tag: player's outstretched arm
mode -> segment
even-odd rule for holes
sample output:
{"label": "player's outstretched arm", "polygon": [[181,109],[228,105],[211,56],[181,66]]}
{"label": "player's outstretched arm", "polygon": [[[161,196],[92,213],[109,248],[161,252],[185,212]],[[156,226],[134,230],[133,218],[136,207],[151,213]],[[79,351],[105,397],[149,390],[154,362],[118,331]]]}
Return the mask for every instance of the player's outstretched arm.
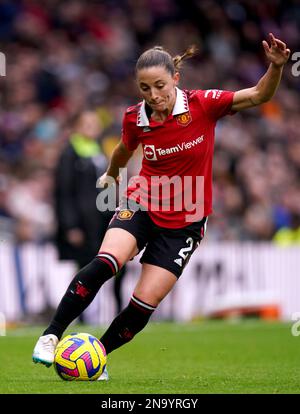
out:
{"label": "player's outstretched arm", "polygon": [[270,63],[269,67],[266,73],[259,81],[256,86],[235,92],[233,100],[232,110],[238,111],[259,105],[270,100],[276,91],[281,79],[284,64],[288,61],[290,54],[290,49],[287,48],[285,43],[278,39],[277,40],[271,32],[270,35],[270,45],[264,39],[262,43],[265,53]]}
{"label": "player's outstretched arm", "polygon": [[129,151],[121,140],[115,148],[113,152],[109,166],[106,172],[97,180],[96,187],[102,188],[108,185],[112,184],[113,179],[119,182],[119,170],[125,167],[135,151]]}

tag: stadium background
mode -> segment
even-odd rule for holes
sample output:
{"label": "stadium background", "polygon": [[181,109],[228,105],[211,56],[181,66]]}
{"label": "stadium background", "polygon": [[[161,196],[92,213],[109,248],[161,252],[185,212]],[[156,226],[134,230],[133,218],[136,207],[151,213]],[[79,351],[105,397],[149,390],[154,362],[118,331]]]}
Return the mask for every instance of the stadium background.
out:
{"label": "stadium background", "polygon": [[[85,108],[94,108],[103,126],[101,138],[103,151],[109,156],[120,135],[122,115],[126,107],[137,102],[138,97],[133,74],[135,60],[143,50],[154,45],[162,45],[173,54],[182,53],[191,43],[198,46],[199,54],[186,64],[182,72],[181,86],[187,88],[236,90],[255,85],[268,67],[261,43],[270,32],[287,43],[292,52],[300,50],[300,1],[182,1],[168,0],[112,1],[50,0],[42,1],[0,1],[0,50],[6,55],[6,76],[0,79],[0,311],[5,316],[8,326],[19,322],[40,323],[47,321],[74,272],[73,263],[58,261],[53,239],[56,224],[53,206],[53,174],[59,156],[69,137],[72,118]],[[267,318],[291,320],[293,312],[300,311],[298,274],[300,233],[300,117],[300,78],[293,75],[291,60],[285,67],[279,90],[271,102],[220,121],[217,126],[214,165],[214,213],[210,218],[205,240],[193,259],[178,286],[162,304],[154,318],[173,320],[190,320],[208,316],[258,315]],[[97,324],[108,323],[115,311],[111,285],[108,283],[88,311],[87,321]],[[122,292],[125,299],[129,296],[138,272],[137,263],[131,263]],[[136,172],[140,162],[139,153],[129,167]]]}

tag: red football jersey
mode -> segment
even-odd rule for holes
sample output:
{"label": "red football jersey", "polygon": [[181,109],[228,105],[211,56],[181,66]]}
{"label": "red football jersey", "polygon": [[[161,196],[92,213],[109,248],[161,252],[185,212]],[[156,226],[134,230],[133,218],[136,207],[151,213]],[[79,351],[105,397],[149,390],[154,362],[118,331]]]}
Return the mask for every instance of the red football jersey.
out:
{"label": "red football jersey", "polygon": [[158,123],[148,117],[145,101],[127,109],[123,119],[122,140],[126,147],[131,151],[136,149],[140,143],[143,148],[143,156],[142,167],[138,177],[131,179],[128,184],[127,193],[128,198],[137,201],[148,211],[151,218],[159,226],[169,228],[179,228],[184,227],[194,221],[198,221],[212,213],[212,167],[214,144],[214,131],[217,120],[227,114],[233,114],[231,110],[234,92],[218,90],[181,90],[177,87],[176,101],[172,112],[163,123]]}

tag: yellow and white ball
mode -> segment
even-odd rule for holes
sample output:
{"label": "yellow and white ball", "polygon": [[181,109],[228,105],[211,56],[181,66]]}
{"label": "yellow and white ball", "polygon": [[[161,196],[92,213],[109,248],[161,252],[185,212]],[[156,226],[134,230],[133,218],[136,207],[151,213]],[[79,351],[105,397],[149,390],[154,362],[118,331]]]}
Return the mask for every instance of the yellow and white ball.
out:
{"label": "yellow and white ball", "polygon": [[91,381],[96,380],[100,377],[106,365],[106,352],[104,347],[100,341],[95,337],[87,333],[73,333],[63,338],[58,344],[55,350],[54,366],[57,373],[62,379],[70,381]]}

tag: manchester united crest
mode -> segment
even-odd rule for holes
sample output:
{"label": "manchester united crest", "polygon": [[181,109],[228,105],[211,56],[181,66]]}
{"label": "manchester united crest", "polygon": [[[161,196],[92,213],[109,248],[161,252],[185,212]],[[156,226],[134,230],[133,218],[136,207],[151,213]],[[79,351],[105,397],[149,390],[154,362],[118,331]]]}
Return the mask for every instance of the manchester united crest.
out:
{"label": "manchester united crest", "polygon": [[192,120],[192,118],[190,112],[186,112],[186,113],[181,114],[176,117],[177,120],[177,124],[181,126],[187,126]]}
{"label": "manchester united crest", "polygon": [[118,219],[121,220],[129,220],[133,217],[134,213],[134,211],[126,209],[124,210],[119,211],[118,215],[117,216]]}

